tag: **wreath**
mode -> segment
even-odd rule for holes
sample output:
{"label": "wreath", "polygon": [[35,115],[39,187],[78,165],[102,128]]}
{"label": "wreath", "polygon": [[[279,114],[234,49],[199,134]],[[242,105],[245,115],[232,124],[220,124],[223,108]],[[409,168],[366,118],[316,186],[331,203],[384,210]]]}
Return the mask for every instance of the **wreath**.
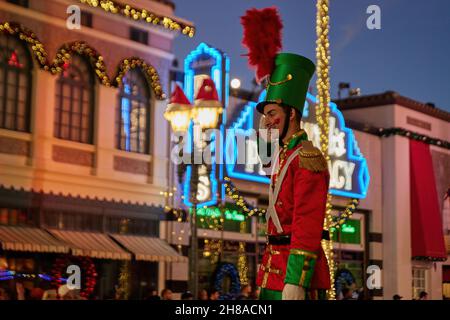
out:
{"label": "wreath", "polygon": [[56,259],[52,269],[52,275],[54,276],[52,284],[57,288],[66,283],[66,279],[65,276],[67,275],[66,271],[68,266],[72,265],[76,265],[80,267],[81,271],[81,277],[82,281],[80,293],[80,296],[88,299],[93,292],[97,281],[97,276],[98,276],[95,265],[91,258],[87,257],[77,256],[64,256]]}
{"label": "wreath", "polygon": [[[241,288],[239,273],[235,265],[228,263],[223,263],[217,270],[214,279],[214,287],[217,291],[221,293],[222,298],[228,297],[229,295],[234,296],[239,295]],[[224,278],[228,275],[231,279],[231,287],[229,293],[223,293],[223,284]]]}
{"label": "wreath", "polygon": [[355,279],[352,273],[347,269],[341,269],[337,271],[335,279],[335,285],[336,295],[340,295],[342,291],[345,287],[349,287],[353,284],[355,283]]}

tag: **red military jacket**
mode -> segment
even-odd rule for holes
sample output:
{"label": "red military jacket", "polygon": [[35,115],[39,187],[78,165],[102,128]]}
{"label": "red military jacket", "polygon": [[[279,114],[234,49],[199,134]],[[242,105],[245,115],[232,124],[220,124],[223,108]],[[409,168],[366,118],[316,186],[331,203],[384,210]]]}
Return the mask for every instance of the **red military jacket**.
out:
{"label": "red military jacket", "polygon": [[[283,230],[281,234],[291,236],[291,245],[267,245],[257,276],[257,285],[271,290],[282,291],[285,283],[291,284],[313,289],[330,289],[330,283],[329,270],[327,260],[321,245],[324,223],[329,182],[329,174],[325,159],[320,151],[316,148],[306,151],[297,135],[293,135],[296,140],[291,140],[285,153],[285,160],[293,153],[297,154],[296,158],[290,163],[283,180],[275,205],[276,212]],[[279,235],[272,219],[268,219],[267,228],[268,235]],[[279,173],[283,167],[283,163],[281,159]],[[277,178],[276,174],[271,177],[273,181]]]}

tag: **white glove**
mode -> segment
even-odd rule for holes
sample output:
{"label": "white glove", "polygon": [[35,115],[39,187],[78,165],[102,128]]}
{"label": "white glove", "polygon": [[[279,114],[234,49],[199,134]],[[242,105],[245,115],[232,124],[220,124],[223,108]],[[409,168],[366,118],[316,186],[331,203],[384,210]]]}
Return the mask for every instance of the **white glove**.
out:
{"label": "white glove", "polygon": [[285,284],[282,293],[282,300],[305,300],[305,291],[303,287],[298,286],[290,284]]}

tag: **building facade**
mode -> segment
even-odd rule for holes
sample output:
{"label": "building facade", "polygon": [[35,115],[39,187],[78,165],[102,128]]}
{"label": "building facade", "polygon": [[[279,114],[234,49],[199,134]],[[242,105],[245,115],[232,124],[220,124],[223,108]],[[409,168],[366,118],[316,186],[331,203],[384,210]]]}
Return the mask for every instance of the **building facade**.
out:
{"label": "building facade", "polygon": [[[48,282],[57,281],[54,270],[65,266],[63,261],[96,267],[90,283],[83,274],[83,283],[95,284],[87,296],[101,298],[113,297],[118,287],[124,289],[130,298],[144,298],[152,287],[158,291],[165,287],[165,264],[185,260],[160,237],[160,221],[165,219],[165,198],[161,193],[168,185],[168,125],[163,116],[170,71],[174,58],[172,44],[176,34],[194,32],[191,23],[175,16],[173,3],[169,1],[144,0],[134,1],[131,6],[121,2],[100,3],[96,1],[36,0],[0,0],[0,217],[1,269],[15,274],[50,275]],[[119,276],[129,276],[129,281],[119,282]],[[78,22],[82,25],[73,27]]]}
{"label": "building facade", "polygon": [[394,294],[399,294],[406,299],[415,299],[422,290],[428,292],[431,299],[443,299],[443,282],[448,282],[448,227],[444,222],[449,220],[445,210],[445,201],[450,183],[449,164],[449,113],[427,104],[404,97],[394,92],[386,92],[382,94],[349,98],[336,102],[355,131],[361,150],[367,157],[373,179],[367,198],[362,201],[360,207],[374,208],[371,220],[371,246],[374,252],[374,259],[382,267],[384,299],[391,299]]}

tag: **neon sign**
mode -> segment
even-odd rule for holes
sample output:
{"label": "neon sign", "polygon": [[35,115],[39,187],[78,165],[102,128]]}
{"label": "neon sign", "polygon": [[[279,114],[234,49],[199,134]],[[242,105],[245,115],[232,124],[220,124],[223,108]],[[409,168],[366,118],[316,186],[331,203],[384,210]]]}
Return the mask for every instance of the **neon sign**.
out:
{"label": "neon sign", "polygon": [[[221,136],[224,136],[226,120],[226,109],[229,99],[229,80],[230,60],[226,55],[215,48],[211,47],[204,43],[202,43],[187,56],[184,62],[185,79],[184,86],[184,91],[187,97],[190,101],[194,100],[195,91],[199,79],[206,77],[210,77],[214,82],[216,86],[219,98],[222,102],[224,106],[222,121],[220,128]],[[211,172],[208,176],[204,166],[201,166],[199,172],[199,183],[197,187],[198,191],[196,195],[199,207],[206,206],[211,206],[217,204],[218,200],[219,185],[218,181],[222,181],[224,177],[224,169],[222,163],[216,163],[216,157],[213,153],[212,157]],[[192,167],[188,166],[186,172],[186,179],[183,186],[184,202],[185,206],[192,206],[190,195],[190,182],[192,174]],[[186,146],[187,148],[186,152],[192,152],[193,126],[191,123],[188,133]],[[220,189],[222,199],[225,200],[225,187],[221,184]],[[216,136],[212,135],[210,141],[211,146],[216,145]]]}
{"label": "neon sign", "polygon": [[[361,153],[352,130],[347,128],[342,114],[334,103],[330,103],[329,134],[329,147],[330,193],[334,195],[353,198],[365,198],[370,180],[369,172],[366,160]],[[245,148],[246,158],[246,165],[238,164],[239,151],[237,147],[237,138],[242,137],[249,137],[253,132],[255,116],[254,112],[256,103],[250,101],[243,109],[239,116],[231,125],[226,138],[226,167],[228,175],[233,178],[269,184],[270,180],[261,169],[261,165],[258,161],[256,142],[250,142],[249,148]],[[303,114],[302,125],[311,141],[317,148],[320,144],[320,129],[315,121],[314,112],[309,113],[310,108],[314,108],[317,103],[316,97],[308,93]],[[263,100],[266,92],[262,92],[259,101]]]}
{"label": "neon sign", "polygon": [[355,227],[351,226],[352,225],[343,224],[341,230],[343,233],[347,233],[354,234],[356,231]]}
{"label": "neon sign", "polygon": [[[215,207],[203,207],[197,209],[196,214],[199,216],[204,216],[214,218],[220,218],[221,216],[221,212],[219,208]],[[242,213],[241,215],[237,210],[226,209],[224,212],[224,216],[226,220],[238,221],[240,222],[245,221],[245,217]]]}

